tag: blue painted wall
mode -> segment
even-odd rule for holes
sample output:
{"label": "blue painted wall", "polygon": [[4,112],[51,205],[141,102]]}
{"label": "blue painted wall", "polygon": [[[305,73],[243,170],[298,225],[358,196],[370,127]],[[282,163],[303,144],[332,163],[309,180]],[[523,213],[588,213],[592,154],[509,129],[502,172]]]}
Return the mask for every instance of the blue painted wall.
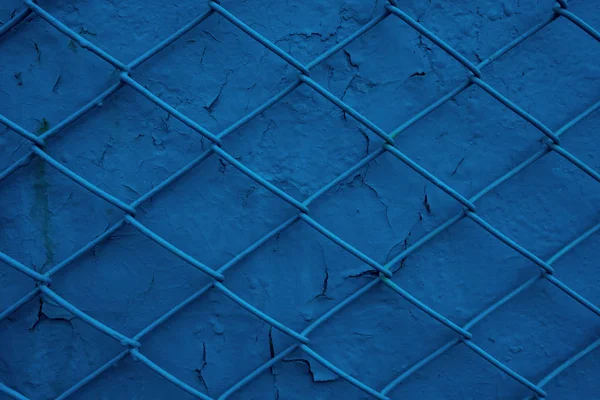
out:
{"label": "blue painted wall", "polygon": [[[153,93],[212,132],[222,131],[297,79],[297,71],[218,14],[214,15],[135,70],[131,75]],[[97,186],[129,204],[205,151],[211,143],[127,86],[47,141],[46,153]],[[310,77],[389,133],[469,78],[464,67],[395,16],[390,17],[312,70]],[[305,84],[277,104],[224,139],[224,149],[300,202],[382,145],[382,140]],[[137,220],[211,268],[217,269],[298,211],[215,155],[138,208]],[[208,282],[209,278],[127,225],[56,275],[51,288],[86,313],[130,338]],[[270,240],[225,273],[227,287],[254,306],[298,332],[374,278],[372,269],[300,220]],[[541,132],[474,85],[396,137],[397,148],[468,198],[541,149]],[[320,197],[309,208],[313,218],[381,264],[386,262],[462,210],[457,202],[388,153],[384,154]],[[190,386],[214,398],[294,342],[213,289],[141,340],[144,355]],[[65,36],[35,15],[0,39],[0,113],[30,131],[43,134],[120,79],[114,68]],[[124,213],[36,159],[0,183],[0,251],[43,274],[122,219]],[[538,267],[468,219],[463,219],[393,267],[395,282],[458,325],[464,324],[540,271]],[[384,286],[378,285],[311,333],[311,348],[349,374],[378,390],[457,335]],[[560,18],[485,68],[482,79],[555,131],[600,100],[600,43],[565,18]],[[478,215],[544,261],[600,221],[600,184],[556,153],[550,153],[477,201]],[[122,351],[121,345],[54,304],[36,297],[0,323],[0,382],[35,400],[54,398]],[[505,365],[535,383],[597,339],[600,318],[543,279],[529,287],[470,329],[475,343]],[[204,1],[39,1],[40,6],[78,33],[123,62],[129,62],[207,9]],[[305,65],[385,11],[383,0],[294,1],[222,1],[228,10]],[[400,0],[398,6],[476,64],[551,15],[554,1]],[[520,399],[533,393],[460,343],[411,376],[388,394],[392,399]],[[242,399],[361,399],[370,397],[297,350],[231,397]],[[190,396],[129,357],[75,393],[72,398],[127,399],[184,399]],[[594,304],[600,304],[600,233],[594,234],[552,265],[561,280]],[[554,400],[600,397],[599,357],[595,350],[543,387]],[[562,145],[592,169],[600,171],[599,111],[564,133]],[[0,313],[34,288],[32,280],[0,262]],[[0,125],[0,171],[27,154],[30,144]],[[600,2],[573,0],[568,8],[593,27],[600,28]],[[7,22],[21,0],[3,0],[0,4],[0,21]]]}

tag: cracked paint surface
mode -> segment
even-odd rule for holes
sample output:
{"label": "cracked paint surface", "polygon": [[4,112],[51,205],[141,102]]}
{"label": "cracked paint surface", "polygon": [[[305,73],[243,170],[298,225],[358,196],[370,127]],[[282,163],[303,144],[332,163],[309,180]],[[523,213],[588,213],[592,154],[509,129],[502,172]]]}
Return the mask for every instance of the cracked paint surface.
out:
{"label": "cracked paint surface", "polygon": [[[295,80],[298,72],[216,14],[134,71],[133,76],[156,95],[212,132],[220,132]],[[210,146],[200,136],[127,87],[48,141],[48,154],[124,202],[136,200]],[[225,148],[237,159],[294,197],[304,199],[382,145],[380,139],[305,85],[223,140]],[[467,78],[461,65],[397,18],[389,18],[312,71],[311,77],[385,130],[393,130]],[[296,210],[214,155],[138,209],[138,220],[186,252],[215,270],[293,214]],[[81,309],[123,334],[132,336],[210,280],[132,228],[126,226],[53,278],[52,288]],[[376,276],[373,270],[300,221],[274,237],[225,274],[228,288],[264,312],[298,332]],[[387,153],[364,167],[310,205],[311,217],[377,261],[385,264],[459,211],[460,205]],[[539,132],[474,86],[396,137],[398,148],[468,198],[539,149]],[[142,340],[144,355],[192,387],[214,398],[291,344],[292,340],[212,289]],[[119,79],[112,68],[34,16],[0,40],[0,113],[38,134],[52,127]],[[122,213],[36,159],[0,184],[0,250],[38,271],[44,271],[71,255],[122,217]],[[539,270],[470,221],[462,221],[392,267],[395,282],[450,319],[463,324]],[[378,389],[455,336],[381,284],[310,334],[312,348],[346,372]],[[33,399],[52,399],[120,352],[121,346],[46,299],[35,299],[0,323],[0,381]],[[555,130],[597,101],[600,88],[600,46],[572,24],[560,19],[486,68],[485,80]],[[600,186],[556,154],[550,154],[479,201],[478,212],[520,244],[545,259],[597,221]],[[480,346],[534,382],[595,339],[600,325],[595,316],[544,281],[513,299],[471,330]],[[383,0],[223,1],[225,8],[305,64],[348,36],[383,10]],[[193,1],[38,1],[41,7],[120,60],[128,62],[202,12],[206,5]],[[401,8],[476,64],[551,14],[553,0],[399,1]],[[392,399],[520,399],[529,392],[464,347],[455,347],[389,393]],[[297,350],[231,397],[237,399],[363,399],[369,397]],[[188,399],[187,395],[129,357],[71,396],[83,399]],[[595,304],[600,304],[599,236],[595,235],[554,265],[563,280]],[[594,398],[599,391],[599,358],[592,354],[550,383],[546,391],[559,399]],[[600,142],[595,134],[600,118],[596,112],[564,135],[564,145],[595,170],[600,170]],[[4,264],[0,265],[0,313],[33,288],[31,281]],[[1,171],[29,150],[19,137],[0,126],[0,167]],[[572,0],[572,10],[598,29],[600,10],[598,3]],[[6,22],[21,0],[0,2],[0,21]]]}

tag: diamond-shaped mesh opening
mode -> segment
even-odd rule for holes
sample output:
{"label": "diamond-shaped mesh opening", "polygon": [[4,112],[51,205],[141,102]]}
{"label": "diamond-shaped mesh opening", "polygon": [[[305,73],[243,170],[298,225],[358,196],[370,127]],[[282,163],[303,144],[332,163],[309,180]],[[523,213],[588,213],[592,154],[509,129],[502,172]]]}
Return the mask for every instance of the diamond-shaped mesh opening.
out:
{"label": "diamond-shaped mesh opening", "polygon": [[596,339],[599,322],[590,311],[582,307],[571,298],[562,293],[549,282],[540,281],[511,300],[510,307],[503,307],[479,323],[472,331],[474,337],[483,338],[477,343],[500,361],[534,381],[537,382],[571,356]]}
{"label": "diamond-shaped mesh opening", "polygon": [[[493,237],[471,221],[461,220],[415,252],[399,260],[399,265],[393,269],[400,267],[393,280],[439,312],[458,323],[464,324],[483,310],[491,305],[532,276],[539,274],[539,268],[528,260]],[[447,284],[452,279],[453,285]]]}
{"label": "diamond-shaped mesh opening", "polygon": [[[213,155],[172,185],[168,191],[164,191],[143,205],[138,220],[159,235],[208,266],[217,269],[287,219],[294,215],[294,208],[217,156]],[[190,186],[196,189],[190,191]]]}
{"label": "diamond-shaped mesh opening", "polygon": [[201,136],[130,88],[124,87],[103,102],[102,107],[92,110],[78,120],[64,128],[47,146],[46,151],[61,163],[121,200],[128,202],[136,200],[198,156],[205,147]]}
{"label": "diamond-shaped mesh opening", "polygon": [[[364,295],[361,300],[350,305],[339,313],[327,324],[314,331],[311,347],[344,370],[372,387],[379,388],[384,386],[408,368],[453,338],[453,332],[412,305],[385,286],[380,284]],[[324,368],[311,361],[313,368]]]}
{"label": "diamond-shaped mesh opening", "polygon": [[[519,105],[545,124],[556,129],[597,100],[596,94],[600,88],[596,78],[600,72],[597,65],[589,62],[590,58],[597,54],[597,42],[571,22],[564,19],[559,19],[551,24],[504,56],[491,64],[484,74],[488,83]],[[552,47],[552,54],[544,50]],[[578,5],[585,5],[584,1]]]}
{"label": "diamond-shaped mesh opening", "polygon": [[[119,344],[58,307],[50,301],[42,300],[38,297],[28,303],[10,317],[0,323],[3,339],[0,345],[0,369],[3,373],[3,382],[9,386],[21,388],[24,395],[44,399],[54,398],[56,394],[66,390],[71,386],[107,361],[119,351]],[[60,355],[66,353],[66,358]]]}
{"label": "diamond-shaped mesh opening", "polygon": [[[145,352],[147,356],[184,382],[200,391],[216,396],[222,393],[254,368],[269,360],[270,354],[270,336],[268,324],[257,318],[217,291],[212,289],[172,318],[168,323],[158,328],[144,339],[144,346],[149,348]],[[182,359],[174,360],[171,354],[183,345],[188,349]],[[249,361],[245,363],[239,361],[242,356]]]}
{"label": "diamond-shaped mesh opening", "polygon": [[390,396],[399,398],[408,397],[415,393],[424,398],[443,398],[455,400],[480,397],[485,398],[501,398],[512,397],[521,398],[528,395],[528,391],[490,364],[483,360],[464,346],[457,345],[444,353],[408,378],[390,392]]}
{"label": "diamond-shaped mesh opening", "polygon": [[[517,220],[514,210],[503,218],[495,218],[498,209],[507,205],[497,194],[519,177],[529,178],[525,171],[536,171],[538,176],[545,176],[550,169],[556,182],[563,171],[568,171],[565,185],[577,186],[582,175],[585,179],[582,186],[593,188],[583,195],[589,204],[583,219],[595,219],[592,206],[600,178],[595,157],[585,145],[589,134],[571,148],[561,141],[561,135],[597,110],[598,104],[589,106],[593,100],[586,101],[587,109],[577,111],[579,116],[569,111],[568,118],[549,118],[523,99],[529,95],[519,96],[504,89],[501,76],[497,82],[493,72],[487,76],[481,70],[524,42],[529,42],[557,26],[586,37],[586,49],[596,45],[590,38],[600,40],[600,33],[578,16],[588,14],[587,9],[574,7],[573,12],[565,0],[559,0],[553,11],[556,17],[549,28],[534,27],[497,50],[491,57],[476,65],[473,56],[480,62],[478,54],[467,54],[456,42],[468,43],[437,28],[427,29],[415,10],[403,10],[404,5],[392,0],[385,5],[385,14],[377,14],[378,2],[371,12],[372,19],[365,23],[357,8],[352,5],[342,7],[339,13],[344,21],[354,21],[337,25],[335,36],[337,44],[328,39],[321,41],[329,50],[307,64],[305,58],[295,59],[296,53],[312,54],[293,49],[288,39],[287,47],[281,48],[267,32],[262,36],[251,17],[231,14],[226,6],[213,2],[190,9],[182,7],[183,13],[197,17],[180,23],[178,6],[144,20],[144,12],[135,5],[116,5],[106,13],[96,13],[94,6],[84,5],[86,15],[94,15],[98,25],[84,23],[77,18],[78,5],[67,5],[45,9],[43,5],[29,0],[0,27],[2,39],[14,38],[34,25],[47,32],[46,39],[63,36],[73,56],[83,53],[96,65],[107,61],[108,79],[97,92],[74,103],[75,111],[69,110],[60,118],[58,111],[51,117],[28,115],[29,122],[10,109],[2,110],[0,122],[12,132],[26,142],[3,138],[3,143],[27,143],[9,152],[3,151],[11,159],[0,173],[0,182],[5,189],[15,184],[29,200],[22,202],[7,200],[9,213],[2,219],[11,225],[3,234],[4,243],[0,255],[3,264],[31,279],[32,290],[0,314],[0,322],[14,338],[11,351],[0,351],[0,393],[19,398],[23,396],[64,398],[75,393],[97,393],[92,385],[110,377],[137,379],[146,385],[149,371],[165,379],[194,397],[204,399],[233,396],[249,399],[248,391],[255,384],[263,385],[270,369],[276,399],[281,395],[276,370],[290,372],[289,365],[308,369],[307,380],[287,379],[285,391],[310,386],[310,392],[322,384],[327,388],[315,396],[359,398],[366,396],[387,400],[392,392],[410,389],[410,382],[425,374],[428,387],[414,387],[412,394],[429,390],[449,398],[462,398],[476,395],[485,398],[529,395],[546,396],[545,386],[595,348],[593,331],[600,311],[594,303],[554,274],[553,263],[596,233],[597,227],[577,223],[563,236],[556,235],[556,242],[544,249],[510,226]],[[255,58],[267,57],[267,49],[281,59],[281,74],[263,94],[272,96],[265,101],[252,97],[253,105],[234,102],[246,115],[232,125],[235,116],[219,127],[220,133],[198,113],[191,112],[192,106],[203,107],[210,118],[225,98],[225,85],[207,95],[208,103],[191,105],[169,96],[159,87],[166,82],[152,82],[151,73],[162,71],[170,47],[174,58],[178,48],[173,44],[179,39],[185,45],[194,45],[183,34],[204,21],[227,38],[236,37],[257,41]],[[443,119],[434,111],[453,98],[460,99],[468,85],[477,85],[479,94],[492,96],[486,100],[498,100],[497,107],[507,107],[529,125],[524,129],[517,119],[510,119],[505,131],[520,130],[519,136],[510,136],[518,145],[511,146],[515,153],[495,156],[504,161],[526,153],[530,141],[539,141],[540,132],[525,141],[525,134],[534,127],[547,137],[539,146],[548,146],[525,161],[518,160],[496,171],[483,189],[465,188],[452,179],[455,174],[441,171],[448,164],[427,159],[416,148],[413,153],[402,147],[399,134],[414,135],[408,128],[424,118]],[[161,128],[168,131],[171,119],[176,119],[200,136],[199,141],[191,142],[191,132],[187,130],[181,143],[190,157],[197,154],[191,163],[180,157],[167,167],[168,160],[148,158],[167,171],[150,182],[143,182],[144,196],[136,188],[141,179],[129,168],[140,160],[133,160],[106,172],[92,171],[104,179],[85,174],[86,162],[98,160],[96,156],[80,161],[64,148],[60,154],[61,141],[53,135],[59,132],[72,140],[70,147],[83,140],[82,132],[92,128],[94,114],[83,115],[101,106],[113,96],[118,86],[107,86],[118,79],[128,94],[133,89],[164,111]],[[354,150],[350,157],[337,156],[348,149],[340,147],[333,151],[337,158],[354,165],[345,165],[338,171],[311,171],[312,179],[327,178],[317,184],[298,179],[304,185],[299,188],[291,177],[285,175],[274,177],[252,152],[245,153],[240,146],[252,132],[238,132],[242,126],[262,113],[263,123],[269,108],[275,106],[292,91],[293,85],[275,95],[276,91],[291,82],[304,86],[296,92],[313,91],[309,96],[295,98],[293,108],[303,114],[307,113],[306,103],[315,94],[334,104],[330,109],[335,111],[315,114],[343,122],[353,117],[359,124],[352,125],[356,138],[366,141],[355,149],[352,141],[346,144]],[[328,308],[312,309],[325,313],[318,316],[305,312],[292,301],[288,307],[297,307],[303,323],[283,321],[269,303],[268,296],[253,296],[265,271],[253,271],[270,250],[280,250],[276,242],[283,236],[294,251],[302,250],[302,246],[292,246],[299,238],[318,237],[311,243],[329,249],[336,245],[335,261],[344,264],[344,259],[355,258],[367,265],[368,269],[361,268],[355,259],[346,276],[337,277],[341,298]],[[532,278],[521,277],[521,267],[511,270],[515,277],[498,267],[506,284],[518,281],[511,289],[492,291],[473,287],[473,291],[492,295],[484,308],[464,307],[461,315],[450,308],[458,308],[456,301],[441,304],[440,297],[433,299],[429,290],[419,291],[419,276],[411,281],[404,273],[409,268],[407,256],[424,258],[424,269],[447,256],[436,253],[435,246],[441,242],[447,247],[454,242],[453,231],[464,241],[470,229],[487,235],[496,244],[487,246],[477,255],[487,267],[495,256],[490,249],[502,243],[517,254],[499,263],[525,265],[526,260],[535,267]],[[400,362],[394,357],[390,371],[380,373],[388,362],[365,361],[368,344],[347,345],[354,339],[339,340],[355,322],[345,323],[351,310],[366,314],[364,319],[373,322],[370,326],[394,331],[390,321],[422,318],[447,333],[438,336],[430,329],[421,334],[413,330],[411,343],[398,347],[398,352],[410,345],[415,354]],[[100,288],[106,289],[105,297],[118,292],[112,303],[125,302],[125,316],[129,305],[136,307],[136,317],[122,325],[101,310],[97,313],[78,289],[83,287],[82,281],[90,276],[76,276],[95,269],[106,275],[103,282],[88,282],[91,293]],[[25,330],[40,337],[33,342],[47,353],[67,346],[76,347],[74,359],[91,358],[84,369],[74,364],[53,366],[40,383],[23,380],[40,366],[39,351],[21,351],[32,336],[21,335]],[[548,340],[555,352],[549,355],[539,351],[532,356],[510,341],[518,337],[506,320],[521,321],[533,349]],[[406,303],[409,316],[398,312],[398,307],[381,307],[377,299],[369,301],[366,295],[376,284],[397,302]],[[406,65],[394,65],[402,53],[413,54],[409,67],[426,64],[431,72],[417,71],[399,85],[394,85],[399,70],[405,71]],[[25,226],[22,203],[44,201],[40,227]],[[86,218],[65,212],[78,208],[68,201],[82,204],[83,200],[72,195],[70,186],[85,187],[86,195],[103,206],[82,205]],[[361,217],[355,222],[357,208],[350,197],[342,198],[344,190],[354,190],[361,206],[369,211],[378,203],[379,216],[372,221]],[[14,250],[14,233],[23,231],[42,246]],[[50,168],[63,177],[32,184],[31,175],[37,165],[43,174]],[[330,295],[328,269],[318,276],[322,291],[315,295],[321,303]],[[165,135],[152,140],[153,151],[162,146],[175,154],[178,149]],[[151,293],[156,278],[151,268],[142,268],[151,264],[160,265],[164,277],[160,279],[164,289]],[[73,339],[66,344],[54,345],[55,341],[65,339],[68,335],[59,329],[66,328],[74,335],[81,325],[80,346]],[[107,33],[118,36],[121,49],[101,48]],[[161,300],[144,301],[149,292],[156,300],[170,290],[177,292],[177,304]],[[510,3],[503,3],[501,11],[487,10],[489,20],[497,20],[498,11],[510,18]],[[369,313],[368,302],[376,302],[378,312],[383,310],[385,325],[374,323],[378,313]],[[149,81],[139,80],[134,70],[147,61]],[[68,220],[66,234],[48,229],[53,217],[59,225]],[[134,141],[142,137],[129,130],[140,120],[131,114],[130,126],[122,128]],[[338,34],[356,23],[364,26],[338,42]],[[158,384],[152,398],[160,392],[163,397],[182,396]],[[171,280],[165,271],[171,273],[181,265],[191,272]],[[369,238],[377,235],[382,225],[393,234],[381,241]],[[419,350],[428,351],[447,337],[452,340],[428,355],[419,354]],[[457,385],[453,377],[456,373],[465,376],[472,385]],[[152,27],[164,17],[163,27],[173,27],[169,34]],[[11,86],[21,87],[20,76],[10,72]],[[205,29],[200,35],[204,39],[219,41],[214,34]],[[50,200],[49,187],[58,194],[57,210]],[[14,377],[11,369],[14,362],[26,370]],[[490,333],[496,332],[509,349],[499,346]],[[180,341],[187,342],[179,360],[172,357],[180,348]],[[101,143],[107,151],[113,145],[108,132],[108,140],[88,143]],[[157,118],[153,116],[145,126],[150,130],[156,129]],[[123,15],[135,15],[120,32]],[[319,346],[318,334],[329,330],[340,334],[320,336],[324,346]],[[125,168],[123,183],[116,179],[117,169]],[[238,362],[239,355],[246,355],[253,361],[247,364]],[[56,92],[75,90],[55,84],[52,90]],[[125,151],[116,153],[115,162],[130,156]],[[559,207],[564,212],[566,201],[558,191]],[[491,118],[499,112],[485,112],[490,120],[497,119],[501,127],[503,118]],[[32,149],[25,158],[19,158],[24,145]],[[43,53],[38,42],[35,57],[41,62]],[[553,50],[556,39],[539,45]],[[534,294],[525,306],[518,306],[527,294]],[[383,44],[382,38],[398,42],[396,47]],[[270,82],[269,70],[256,75]],[[57,248],[47,246],[55,240],[51,235],[61,239]],[[135,397],[145,390],[134,387],[130,397]],[[324,265],[330,252],[323,251],[320,259]],[[469,108],[455,100],[449,107]],[[535,197],[518,192],[525,202]],[[573,68],[576,72],[585,74],[594,70]],[[244,89],[242,76],[234,90]],[[421,78],[428,87],[424,91],[418,83]],[[62,56],[65,50],[59,48],[53,55]],[[471,219],[451,228],[459,219]],[[315,105],[320,108],[326,102],[321,98]],[[147,327],[134,336],[126,336],[138,331],[142,325]],[[399,324],[417,328],[412,321]],[[312,145],[305,144],[307,153],[313,152]],[[426,260],[429,251],[437,261]],[[339,128],[325,125],[325,132]],[[390,218],[390,204],[397,208]],[[113,251],[118,253],[114,260],[108,260]],[[475,234],[471,242],[483,242]],[[116,213],[106,211],[111,207],[120,209]],[[296,288],[286,297],[294,299]],[[37,197],[31,190],[46,193]],[[491,170],[482,169],[480,174],[487,175]],[[205,208],[197,201],[207,199]],[[298,264],[295,270],[301,271],[302,258]],[[462,326],[467,316],[474,319]],[[117,248],[100,255],[105,248]],[[122,56],[132,61],[128,64],[121,60]],[[535,185],[528,184],[528,190],[534,191]],[[163,49],[167,52],[162,58],[158,55]],[[529,311],[514,314],[518,308]],[[382,71],[384,79],[374,77]],[[572,197],[576,188],[568,187]],[[473,243],[467,243],[457,247],[470,247]],[[55,332],[49,329],[56,325],[60,325]],[[57,101],[50,106],[56,108],[61,101]],[[93,111],[102,116],[102,108]],[[367,281],[363,287],[356,287],[362,281]],[[469,200],[475,190],[482,190]],[[519,202],[513,209],[523,208]],[[112,269],[123,274],[108,273]],[[576,280],[568,280],[580,288]],[[298,71],[300,75],[295,82],[294,76]],[[500,146],[491,140],[491,147]],[[362,152],[367,158],[359,161]],[[119,241],[119,248],[110,241]],[[558,123],[568,124],[556,129]],[[584,85],[583,92],[592,88]],[[405,186],[395,187],[396,181]],[[14,347],[15,341],[24,345]],[[254,86],[249,82],[246,91]],[[372,88],[375,96],[368,96]],[[259,163],[251,166],[251,159]],[[322,164],[312,165],[318,170]],[[460,274],[449,272],[454,278]],[[543,260],[537,254],[550,258]],[[276,301],[287,296],[279,295]],[[544,152],[557,153],[546,156]],[[135,268],[125,268],[134,263]],[[154,308],[154,302],[162,305]],[[216,354],[219,361],[213,363]]]}
{"label": "diamond-shaped mesh opening", "polygon": [[[597,205],[600,200],[600,184],[558,154],[548,154],[480,201],[479,213],[500,230],[523,246],[537,255],[547,257],[587,229],[590,221],[597,217],[598,213]],[[538,179],[542,172],[549,178],[544,180]],[[520,209],[519,215],[514,215],[514,208]],[[553,193],[552,197],[541,194],[549,192]]]}
{"label": "diamond-shaped mesh opening", "polygon": [[[384,194],[380,194],[375,186],[370,186],[368,169],[360,170],[351,178],[321,198],[312,208],[314,218],[340,237],[379,262],[384,262],[387,254],[406,234],[406,229],[411,220],[416,223],[418,219],[418,212],[410,213],[411,209],[406,207],[402,216],[398,208]],[[372,270],[369,266],[363,263],[351,269],[350,273],[355,275],[365,271]],[[413,203],[419,206],[419,199],[415,198]],[[373,234],[378,231],[377,237]]]}
{"label": "diamond-shaped mesh opening", "polygon": [[70,115],[117,80],[113,75],[114,68],[94,55],[82,49],[72,40],[58,31],[41,18],[33,18],[23,22],[9,34],[8,40],[0,40],[0,51],[3,55],[3,61],[0,67],[0,101],[3,105],[1,113],[30,131],[37,131],[44,119],[52,126]]}
{"label": "diamond-shaped mesh opening", "polygon": [[282,100],[251,122],[241,128],[225,140],[227,147],[232,155],[237,157],[249,167],[266,178],[283,186],[291,194],[307,197],[360,161],[369,153],[369,142],[377,138],[374,134],[363,129],[358,122],[349,117],[345,118],[339,109],[309,87],[303,86],[296,89]]}
{"label": "diamond-shaped mesh opening", "polygon": [[[342,300],[364,285],[364,280],[358,279],[356,271],[361,271],[367,268],[364,263],[330,241],[305,223],[299,221],[271,239],[232,269],[229,274],[227,287],[262,311],[299,332]],[[313,278],[320,275],[319,281]]]}
{"label": "diamond-shaped mesh opening", "polygon": [[450,57],[435,47],[411,28],[391,14],[383,21],[315,69],[314,79],[341,99],[385,130],[391,131],[464,81],[466,76],[463,68]]}
{"label": "diamond-shaped mesh opening", "polygon": [[[40,271],[46,271],[65,259],[102,233],[122,216],[122,211],[98,197],[90,193],[38,158],[0,184],[0,219],[2,226],[0,233],[0,246],[5,253],[31,268]],[[73,207],[86,211],[79,213],[72,213]],[[21,193],[14,198],[8,193]]]}
{"label": "diamond-shaped mesh opening", "polygon": [[[397,142],[404,153],[411,157],[418,157],[418,162],[438,177],[466,196],[474,195],[488,185],[492,180],[501,176],[507,171],[516,166],[541,148],[539,141],[541,134],[532,126],[477,87],[470,87],[397,136]],[[481,119],[476,116],[481,114],[485,115],[492,114],[494,118]]]}
{"label": "diamond-shaped mesh opening", "polygon": [[407,166],[391,154],[385,153],[364,167],[334,189],[322,196],[311,208],[314,218],[336,234],[379,262],[387,262],[394,252],[399,248],[413,243],[460,211],[461,205],[437,187]]}
{"label": "diamond-shaped mesh opening", "polygon": [[[131,226],[126,226],[118,230],[105,241],[77,260],[75,264],[68,267],[54,276],[52,288],[71,303],[76,304],[80,309],[120,332],[133,336],[182,301],[210,282],[209,278],[203,273],[158,245]],[[112,293],[109,299],[105,299],[107,289]],[[134,249],[145,249],[141,253]],[[118,262],[113,256],[118,254]]]}
{"label": "diamond-shaped mesh opening", "polygon": [[[165,101],[209,129],[218,133],[250,112],[295,80],[296,71],[274,54],[240,30],[232,30],[231,24],[220,15],[212,15],[174,43],[139,67],[132,76]],[[239,97],[242,92],[248,101],[240,102]],[[243,49],[243,51],[234,51],[230,49]]]}

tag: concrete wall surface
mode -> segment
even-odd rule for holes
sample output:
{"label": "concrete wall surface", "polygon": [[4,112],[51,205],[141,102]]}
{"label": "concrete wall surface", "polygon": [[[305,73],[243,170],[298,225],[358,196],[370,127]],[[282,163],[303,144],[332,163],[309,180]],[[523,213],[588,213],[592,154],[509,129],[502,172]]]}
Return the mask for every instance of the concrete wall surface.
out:
{"label": "concrete wall surface", "polygon": [[0,399],[357,399],[445,399],[600,398],[600,173],[600,2],[535,0],[311,0],[169,1],[147,0],[1,0],[0,9]]}

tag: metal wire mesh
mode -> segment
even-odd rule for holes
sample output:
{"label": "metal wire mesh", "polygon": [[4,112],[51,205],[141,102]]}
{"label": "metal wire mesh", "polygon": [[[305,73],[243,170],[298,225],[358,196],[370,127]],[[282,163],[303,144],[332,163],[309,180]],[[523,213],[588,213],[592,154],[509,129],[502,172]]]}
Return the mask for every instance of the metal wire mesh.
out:
{"label": "metal wire mesh", "polygon": [[[217,290],[252,314],[294,339],[296,343],[279,353],[220,395],[219,399],[227,398],[294,351],[299,349],[348,382],[376,399],[389,399],[388,394],[410,376],[453,347],[463,345],[530,390],[533,398],[546,398],[545,385],[584,356],[600,346],[600,339],[593,342],[559,366],[536,384],[481,348],[469,330],[477,323],[538,281],[545,280],[600,317],[600,309],[567,285],[555,275],[554,262],[600,229],[600,223],[587,230],[547,260],[543,260],[501,232],[477,213],[476,201],[548,154],[554,151],[600,184],[600,175],[561,145],[561,136],[576,124],[600,108],[600,101],[554,132],[486,82],[482,74],[484,68],[559,18],[567,19],[599,42],[600,33],[569,10],[566,0],[559,0],[545,21],[533,27],[476,65],[399,8],[396,0],[389,0],[383,13],[308,64],[303,64],[239,19],[217,1],[209,1],[207,9],[176,32],[129,63],[118,60],[58,20],[32,0],[25,0],[23,9],[0,28],[0,38],[31,15],[42,19],[85,49],[106,61],[120,71],[120,82],[105,91],[57,125],[39,136],[32,133],[0,114],[0,122],[32,144],[28,154],[0,174],[0,182],[35,158],[40,159],[81,186],[125,212],[122,219],[72,255],[42,274],[0,251],[0,260],[34,280],[35,288],[0,314],[0,322],[37,296],[44,296],[101,332],[118,341],[124,350],[56,398],[67,398],[124,358],[131,356],[181,389],[198,398],[211,399],[209,395],[196,390],[149,359],[142,351],[142,342],[145,336],[189,304],[211,290]],[[220,133],[214,134],[152,93],[130,75],[133,70],[170,45],[214,14],[220,15],[295,68],[299,73],[296,81]],[[63,165],[45,151],[45,145],[55,135],[86,113],[123,87],[130,87],[211,142],[211,147],[187,165],[129,205],[99,188],[91,182]],[[283,99],[302,85],[311,88],[384,140],[383,145],[332,181],[302,201],[297,200],[240,162],[224,149],[222,139]],[[311,78],[310,71],[387,18],[398,18],[430,40],[468,70],[469,79],[391,132],[386,132]],[[280,225],[218,269],[214,270],[181,250],[136,220],[136,209],[208,158],[215,154],[298,210],[298,214]],[[132,337],[128,337],[82,311],[51,288],[54,275],[71,264],[127,224],[211,278],[211,282]],[[468,200],[405,154],[395,144],[395,137],[474,84],[539,130],[545,137],[542,148],[515,168],[507,172]],[[384,265],[374,260],[311,217],[309,209],[311,203],[384,153],[389,153],[462,205],[462,211],[407,248]],[[253,306],[228,288],[226,272],[270,239],[298,222],[306,224],[375,270],[377,277],[319,317],[301,332],[297,332]],[[514,289],[463,326],[457,324],[416,298],[392,280],[392,267],[453,225],[466,217],[540,268],[540,274]],[[351,376],[319,354],[311,346],[310,333],[347,306],[381,283],[437,321],[456,333],[456,338],[410,367],[383,388],[376,389]],[[28,398],[0,382],[0,392],[16,399]]]}

